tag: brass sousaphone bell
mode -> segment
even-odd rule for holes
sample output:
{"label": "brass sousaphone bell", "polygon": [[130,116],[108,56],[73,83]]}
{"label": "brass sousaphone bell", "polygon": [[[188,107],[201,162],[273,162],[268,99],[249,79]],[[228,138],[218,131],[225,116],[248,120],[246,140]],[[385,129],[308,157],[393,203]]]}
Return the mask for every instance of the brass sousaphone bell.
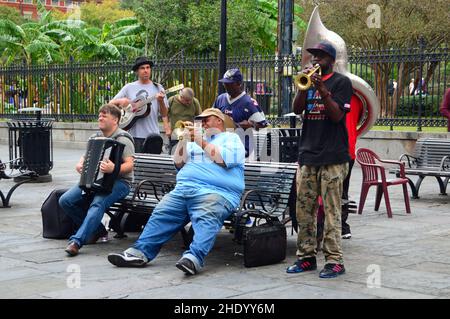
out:
{"label": "brass sousaphone bell", "polygon": [[308,90],[311,86],[312,85],[311,76],[318,71],[320,76],[321,74],[321,69],[319,64],[317,64],[307,73],[299,73],[294,79],[295,86],[300,90],[303,91]]}
{"label": "brass sousaphone bell", "polygon": [[[325,40],[331,43],[336,48],[336,57],[333,71],[338,72],[349,78],[352,83],[355,99],[359,101],[362,105],[362,113],[359,120],[359,125],[357,129],[357,134],[358,138],[362,136],[369,131],[376,121],[380,110],[380,103],[375,93],[369,84],[364,80],[348,71],[348,65],[347,48],[344,40],[336,33],[326,28],[321,21],[318,7],[315,7],[311,15],[306,32],[304,37],[303,48],[310,48],[320,41]],[[311,64],[312,55],[305,52],[302,55],[301,65],[304,67]]]}

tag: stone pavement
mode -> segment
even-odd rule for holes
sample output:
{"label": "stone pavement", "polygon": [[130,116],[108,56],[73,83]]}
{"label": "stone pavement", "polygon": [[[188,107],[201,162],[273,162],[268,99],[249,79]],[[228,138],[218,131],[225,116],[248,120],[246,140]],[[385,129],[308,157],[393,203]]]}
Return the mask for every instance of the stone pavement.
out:
{"label": "stone pavement", "polygon": [[[319,279],[318,274],[324,263],[323,254],[318,255],[318,271],[304,274],[286,274],[285,269],[295,260],[296,240],[289,226],[287,257],[284,262],[274,265],[248,269],[243,266],[242,247],[233,243],[231,235],[224,229],[219,235],[214,248],[207,258],[205,270],[197,276],[187,277],[174,266],[183,251],[181,239],[178,235],[163,248],[159,256],[145,268],[117,268],[108,263],[106,257],[109,252],[117,252],[125,249],[133,243],[139,234],[131,233],[127,239],[113,239],[106,243],[84,246],[78,256],[69,259],[64,251],[66,240],[51,240],[42,238],[41,204],[52,189],[72,186],[79,179],[73,167],[82,154],[82,150],[54,148],[53,182],[41,184],[23,184],[13,195],[11,201],[12,207],[0,209],[0,298],[173,298],[177,299],[200,298],[285,298],[289,299],[332,298],[450,298],[450,201],[448,197],[438,195],[438,186],[434,179],[426,178],[421,189],[421,198],[411,201],[412,215],[406,215],[400,186],[390,187],[391,201],[394,217],[388,220],[383,201],[379,212],[373,212],[375,189],[370,190],[363,215],[349,215],[353,238],[343,241],[346,274],[335,279]],[[350,192],[352,199],[358,201],[361,178],[361,170],[355,166],[352,176]],[[10,181],[0,180],[0,188],[4,193],[14,184]],[[8,158],[8,145],[0,145],[0,159]]]}

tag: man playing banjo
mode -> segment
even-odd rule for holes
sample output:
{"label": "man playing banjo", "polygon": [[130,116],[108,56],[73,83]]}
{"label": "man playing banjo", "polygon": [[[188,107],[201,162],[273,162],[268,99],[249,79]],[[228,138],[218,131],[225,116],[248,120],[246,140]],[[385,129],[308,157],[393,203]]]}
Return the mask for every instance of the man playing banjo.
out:
{"label": "man playing banjo", "polygon": [[[163,86],[151,80],[151,74],[153,63],[146,57],[138,57],[133,65],[132,70],[136,73],[138,80],[134,82],[126,84],[119,92],[109,103],[125,108],[137,100],[142,99],[144,100],[153,96],[155,97],[146,107],[150,107],[148,115],[136,118],[133,126],[127,130],[134,137],[136,152],[142,152],[145,139],[150,135],[160,134],[158,122],[158,112],[162,117],[166,136],[171,134],[170,126],[167,115],[168,111],[168,103]],[[134,109],[132,111],[138,111]]]}

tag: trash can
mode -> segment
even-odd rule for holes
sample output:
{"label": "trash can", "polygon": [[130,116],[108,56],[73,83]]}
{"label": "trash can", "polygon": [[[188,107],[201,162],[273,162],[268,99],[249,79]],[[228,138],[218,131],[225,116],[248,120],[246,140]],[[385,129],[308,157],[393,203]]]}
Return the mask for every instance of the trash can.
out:
{"label": "trash can", "polygon": [[279,156],[280,162],[293,163],[298,160],[299,148],[301,133],[301,128],[282,128],[278,129],[273,129],[274,131],[278,131],[279,143]]}
{"label": "trash can", "polygon": [[[34,171],[38,176],[33,182],[49,182],[53,179],[49,173],[53,166],[53,156],[52,129],[53,119],[41,119],[41,109],[32,107],[34,108],[25,108],[18,111],[22,113],[27,112],[35,113],[27,116],[19,117],[15,120],[7,122],[9,130],[9,154],[10,160],[19,159],[16,163],[16,169],[24,169]],[[14,181],[20,181],[22,177],[16,177]]]}
{"label": "trash can", "polygon": [[293,163],[298,160],[298,154],[301,132],[301,128],[271,128],[273,129],[262,130],[254,134],[255,141],[255,160],[260,161],[273,161],[278,162]]}

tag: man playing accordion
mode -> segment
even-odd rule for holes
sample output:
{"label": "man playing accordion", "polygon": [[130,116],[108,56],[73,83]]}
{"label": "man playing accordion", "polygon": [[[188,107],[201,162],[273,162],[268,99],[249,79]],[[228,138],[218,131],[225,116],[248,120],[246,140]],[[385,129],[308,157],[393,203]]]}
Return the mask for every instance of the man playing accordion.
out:
{"label": "man playing accordion", "polygon": [[[78,228],[77,232],[69,238],[69,244],[65,250],[69,256],[74,256],[78,254],[79,250],[83,245],[97,242],[101,238],[107,239],[107,231],[101,222],[104,212],[114,203],[124,198],[128,195],[133,177],[133,163],[134,147],[132,137],[118,126],[120,121],[121,113],[120,109],[116,106],[111,104],[106,104],[101,107],[99,111],[98,124],[100,132],[91,137],[109,138],[125,145],[121,158],[121,163],[115,163],[106,157],[98,163],[98,170],[103,174],[112,174],[115,170],[118,171],[118,176],[113,183],[111,192],[98,192],[87,194],[77,184],[60,197],[59,204],[70,217]],[[77,172],[82,174],[85,158],[90,150],[87,150],[85,156],[82,156],[76,167]],[[121,167],[116,169],[116,165]]]}

